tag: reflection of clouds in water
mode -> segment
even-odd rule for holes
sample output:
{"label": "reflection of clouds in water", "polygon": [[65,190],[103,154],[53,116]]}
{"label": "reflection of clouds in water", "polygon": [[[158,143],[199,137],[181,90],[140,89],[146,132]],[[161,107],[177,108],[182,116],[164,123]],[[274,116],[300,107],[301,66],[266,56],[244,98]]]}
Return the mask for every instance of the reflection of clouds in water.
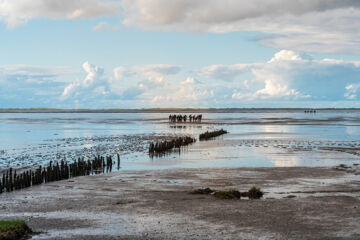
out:
{"label": "reflection of clouds in water", "polygon": [[268,154],[266,157],[273,163],[275,167],[291,167],[300,166],[301,164],[301,159],[298,157],[300,156],[292,155],[288,155],[288,154],[284,156],[282,155]]}
{"label": "reflection of clouds in water", "polygon": [[86,148],[90,148],[94,146],[95,145],[91,144],[87,143],[88,144],[84,144],[83,147]]}
{"label": "reflection of clouds in water", "polygon": [[357,126],[345,126],[345,131],[347,135],[354,137],[360,137],[360,128]]}
{"label": "reflection of clouds in water", "polygon": [[273,138],[277,136],[273,136],[269,133],[289,133],[290,131],[290,126],[284,125],[269,125],[263,124],[265,125],[258,126],[259,131],[262,132],[266,133],[266,135],[262,136],[265,139]]}
{"label": "reflection of clouds in water", "polygon": [[172,133],[184,135],[193,135],[196,137],[195,135],[197,135],[203,132],[209,130],[207,129],[202,126],[198,124],[193,124],[189,123],[185,124],[173,124],[169,123],[168,127],[172,132]]}

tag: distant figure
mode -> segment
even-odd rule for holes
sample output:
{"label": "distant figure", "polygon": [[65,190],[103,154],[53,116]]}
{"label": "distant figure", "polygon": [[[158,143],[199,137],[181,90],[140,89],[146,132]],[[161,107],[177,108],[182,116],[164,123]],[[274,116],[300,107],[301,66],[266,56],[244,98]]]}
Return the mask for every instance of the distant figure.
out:
{"label": "distant figure", "polygon": [[170,113],[169,118],[169,122],[173,121],[172,120],[172,115]]}
{"label": "distant figure", "polygon": [[183,117],[183,121],[186,122],[187,120],[187,115],[184,115]]}

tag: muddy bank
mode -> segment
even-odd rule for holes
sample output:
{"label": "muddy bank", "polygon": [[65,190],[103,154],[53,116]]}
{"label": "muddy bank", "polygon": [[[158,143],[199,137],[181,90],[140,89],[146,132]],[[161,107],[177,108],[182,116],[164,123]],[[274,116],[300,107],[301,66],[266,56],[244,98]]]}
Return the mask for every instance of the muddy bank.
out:
{"label": "muddy bank", "polygon": [[[51,183],[16,192],[3,194],[0,198],[0,219],[16,218],[26,220],[34,231],[43,232],[32,239],[260,239],[360,239],[360,167],[352,166],[329,168],[307,168],[303,167],[285,168],[228,168],[206,169],[179,169],[156,171],[122,171],[105,175],[89,176]],[[215,190],[229,189],[247,190],[254,185],[260,187],[265,193],[264,198],[260,200],[221,200],[208,195],[194,195],[188,193],[196,189],[208,187]]]}

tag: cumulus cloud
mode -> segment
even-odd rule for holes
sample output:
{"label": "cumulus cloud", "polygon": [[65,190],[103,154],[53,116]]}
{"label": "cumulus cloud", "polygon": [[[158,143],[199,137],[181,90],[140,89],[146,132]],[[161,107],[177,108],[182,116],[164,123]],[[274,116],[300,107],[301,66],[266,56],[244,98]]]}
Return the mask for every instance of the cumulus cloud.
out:
{"label": "cumulus cloud", "polygon": [[102,96],[110,95],[109,86],[107,79],[103,77],[104,73],[104,69],[86,61],[82,66],[87,75],[82,81],[77,80],[67,85],[64,89],[62,94],[60,98],[61,100],[65,100],[69,98],[78,96],[87,95],[87,98],[91,98],[99,95]]}
{"label": "cumulus cloud", "polygon": [[[252,107],[257,106],[276,107],[303,106],[307,104],[318,106],[359,106],[360,76],[360,61],[346,61],[338,59],[318,59],[293,51],[281,50],[267,61],[262,62],[239,64],[206,66],[198,70],[192,69],[183,70],[181,66],[166,64],[155,64],[139,66],[117,66],[108,76],[103,68],[87,62],[83,63],[81,75],[76,71],[63,67],[49,67],[18,65],[12,65],[0,66],[0,99],[4,106],[10,106],[16,100],[30,104],[32,100],[57,107],[74,107],[74,105],[84,107],[231,107]],[[69,81],[70,77],[77,80]]]}
{"label": "cumulus cloud", "polygon": [[180,107],[184,107],[207,106],[209,103],[209,99],[214,96],[214,90],[212,90],[210,86],[206,86],[197,81],[192,77],[187,77],[185,80],[180,82],[181,83],[166,84],[160,88],[151,91],[143,96],[151,98],[151,102],[153,106],[160,107],[171,107],[175,106]]}
{"label": "cumulus cloud", "polygon": [[[209,66],[198,71],[199,76],[204,76],[216,80],[224,80],[232,82],[233,86],[237,85],[231,96],[234,99],[251,101],[255,101],[261,99],[278,99],[299,100],[310,99],[314,101],[338,101],[346,99],[353,100],[357,98],[356,94],[359,89],[360,83],[360,67],[359,62],[330,59],[315,60],[309,56],[286,50],[282,50],[277,53],[268,62],[233,65]],[[247,79],[241,78],[244,73],[249,73],[251,77]]]}
{"label": "cumulus cloud", "polygon": [[0,0],[0,20],[5,21],[8,27],[12,28],[23,24],[30,20],[38,18],[67,19],[92,18],[115,15],[119,15],[119,5],[118,1],[88,0],[15,0],[17,1],[9,0]]}
{"label": "cumulus cloud", "polygon": [[165,77],[170,75],[174,75],[180,72],[182,67],[173,65],[165,64],[150,64],[152,65],[135,66],[129,67],[119,66],[114,68],[113,73],[112,87],[119,88],[118,84],[123,85],[129,84],[129,82],[133,82],[133,84],[126,88],[122,93],[121,98],[125,100],[130,100],[135,99],[142,94],[152,89],[161,87],[165,85]]}
{"label": "cumulus cloud", "polygon": [[236,106],[250,104],[289,103],[293,104],[305,102],[327,102],[356,101],[360,87],[360,62],[334,59],[314,59],[309,55],[288,50],[280,50],[266,62],[225,65],[213,65],[190,71],[197,75],[184,78],[178,76],[182,67],[161,64],[130,67],[118,67],[114,69],[114,86],[131,82],[130,86],[121,91],[121,99],[136,101],[146,106],[167,107],[176,106],[180,107],[193,106]]}

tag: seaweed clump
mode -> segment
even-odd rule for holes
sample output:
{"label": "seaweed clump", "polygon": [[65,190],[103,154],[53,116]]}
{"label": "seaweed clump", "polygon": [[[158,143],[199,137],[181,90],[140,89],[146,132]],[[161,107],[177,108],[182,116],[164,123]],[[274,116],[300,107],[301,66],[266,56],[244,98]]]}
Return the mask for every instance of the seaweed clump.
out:
{"label": "seaweed clump", "polygon": [[192,194],[202,194],[206,195],[214,193],[215,191],[209,188],[206,188],[202,189],[197,189],[189,193]]}
{"label": "seaweed clump", "polygon": [[258,199],[263,198],[261,197],[265,194],[260,190],[261,189],[256,187],[256,186],[254,186],[247,192],[248,194],[248,198],[251,199]]}
{"label": "seaweed clump", "polygon": [[1,220],[0,223],[0,240],[13,240],[22,239],[27,235],[32,233],[32,231],[27,225],[25,221],[21,220]]}
{"label": "seaweed clump", "polygon": [[232,189],[228,190],[219,191],[215,192],[214,196],[221,199],[239,199],[241,198],[241,194],[238,190]]}
{"label": "seaweed clump", "polygon": [[209,188],[197,189],[189,193],[191,194],[195,194],[212,195],[217,198],[222,199],[239,199],[242,197],[246,197],[250,199],[259,199],[263,197],[264,193],[261,189],[256,187],[257,186],[254,186],[245,192],[241,192],[235,189],[216,191]]}

